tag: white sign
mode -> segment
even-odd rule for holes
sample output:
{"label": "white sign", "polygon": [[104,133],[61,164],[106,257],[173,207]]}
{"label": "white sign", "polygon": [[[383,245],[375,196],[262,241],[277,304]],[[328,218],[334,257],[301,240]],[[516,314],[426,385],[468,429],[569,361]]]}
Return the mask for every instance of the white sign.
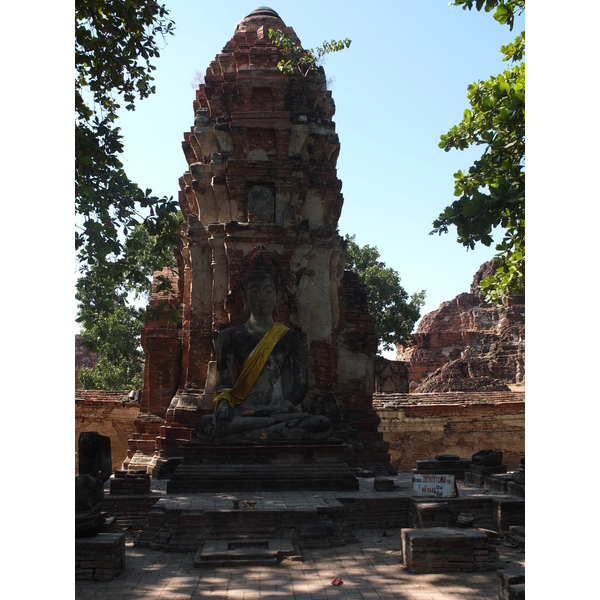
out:
{"label": "white sign", "polygon": [[452,474],[431,474],[413,473],[412,480],[412,490],[414,496],[439,497],[454,497],[457,495],[455,483],[455,476]]}

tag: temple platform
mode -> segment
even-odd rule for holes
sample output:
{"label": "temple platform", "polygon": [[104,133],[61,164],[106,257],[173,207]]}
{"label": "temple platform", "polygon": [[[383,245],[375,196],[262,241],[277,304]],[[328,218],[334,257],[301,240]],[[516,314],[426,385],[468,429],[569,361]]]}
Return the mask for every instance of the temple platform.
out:
{"label": "temple platform", "polygon": [[142,509],[146,510],[146,522],[136,540],[136,545],[153,549],[180,552],[196,552],[210,540],[251,541],[270,539],[291,539],[302,554],[308,549],[341,547],[355,542],[357,530],[366,528],[388,531],[406,528],[455,526],[462,512],[473,516],[473,527],[494,531],[507,538],[512,526],[524,526],[524,499],[504,492],[497,492],[458,482],[458,497],[441,499],[413,496],[411,474],[392,475],[394,490],[376,491],[374,477],[358,477],[358,489],[344,490],[249,491],[241,489],[217,492],[170,493],[168,481],[152,479],[152,491],[145,498],[138,495],[105,497],[105,510],[117,517],[118,523],[129,524],[132,513],[139,519]]}
{"label": "temple platform", "polygon": [[175,469],[167,484],[167,493],[223,492],[240,491],[292,491],[296,490],[323,491],[359,490],[358,479],[342,457],[347,447],[341,440],[328,440],[316,442],[246,442],[232,443],[204,442],[193,440],[182,444],[178,451],[182,456],[182,461]]}

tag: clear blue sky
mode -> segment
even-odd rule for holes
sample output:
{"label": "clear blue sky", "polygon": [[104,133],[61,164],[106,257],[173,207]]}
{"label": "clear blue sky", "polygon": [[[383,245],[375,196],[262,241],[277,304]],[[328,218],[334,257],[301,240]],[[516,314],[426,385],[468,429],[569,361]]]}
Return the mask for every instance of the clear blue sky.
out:
{"label": "clear blue sky", "polygon": [[[355,234],[358,243],[378,247],[382,261],[399,272],[403,287],[410,293],[426,289],[426,304],[421,314],[437,309],[438,305],[467,290],[478,267],[495,254],[493,248],[480,247],[470,252],[456,242],[455,230],[441,237],[428,235],[438,214],[453,201],[453,172],[470,167],[477,152],[445,152],[438,148],[439,136],[461,120],[463,110],[468,107],[466,88],[472,82],[500,72],[506,67],[499,49],[525,27],[522,16],[512,31],[496,22],[490,14],[465,11],[442,0],[412,1],[404,0],[364,2],[359,0],[284,2],[275,0],[264,3],[277,11],[287,26],[293,27],[304,47],[314,48],[325,40],[351,38],[351,48],[326,58],[325,74],[334,80],[331,87],[336,107],[334,119],[342,147],[336,168],[343,185],[344,205],[339,225],[341,234]],[[177,28],[155,63],[156,94],[137,105],[135,112],[124,111],[120,120],[125,146],[124,164],[128,175],[144,188],[151,188],[156,195],[177,196],[179,177],[188,169],[181,147],[184,132],[193,126],[194,75],[199,70],[202,74],[232,36],[237,22],[260,5],[260,0],[227,0],[216,10],[213,1],[165,1]]]}

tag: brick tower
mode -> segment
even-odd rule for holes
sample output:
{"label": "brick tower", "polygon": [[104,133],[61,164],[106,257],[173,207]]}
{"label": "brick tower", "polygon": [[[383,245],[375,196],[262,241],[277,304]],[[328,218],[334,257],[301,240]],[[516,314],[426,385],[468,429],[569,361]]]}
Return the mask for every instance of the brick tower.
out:
{"label": "brick tower", "polygon": [[[343,201],[335,164],[341,147],[332,119],[335,108],[322,68],[305,76],[284,74],[278,69],[279,51],[269,40],[269,28],[278,29],[299,45],[297,36],[272,9],[261,7],[237,23],[233,37],[207,68],[205,81],[196,92],[194,126],[184,135],[183,148],[189,167],[180,180],[179,201],[184,218],[177,267],[169,302],[181,311],[180,324],[149,320],[141,336],[146,356],[144,388],[141,406],[127,461],[131,468],[146,464],[166,469],[169,457],[178,456],[178,445],[193,438],[193,429],[198,416],[212,410],[215,364],[214,343],[220,329],[245,322],[240,293],[241,280],[251,258],[260,246],[272,258],[283,286],[277,320],[305,334],[308,343],[309,365],[309,393],[302,406],[305,411],[327,415],[333,423],[335,435],[347,443],[345,459],[350,466],[391,473],[387,447],[377,429],[379,420],[372,406],[373,365],[377,344],[372,318],[368,313],[365,292],[354,275],[344,271],[345,247],[337,228]],[[157,305],[160,295],[155,293],[150,303]]]}

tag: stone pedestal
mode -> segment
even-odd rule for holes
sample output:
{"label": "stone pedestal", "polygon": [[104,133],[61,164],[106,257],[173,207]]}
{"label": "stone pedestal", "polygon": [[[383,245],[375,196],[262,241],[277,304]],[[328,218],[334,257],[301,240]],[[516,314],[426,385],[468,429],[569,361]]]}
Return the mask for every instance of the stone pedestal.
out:
{"label": "stone pedestal", "polygon": [[498,561],[498,554],[493,546],[489,544],[487,535],[479,530],[447,527],[435,527],[423,529],[402,529],[402,546],[405,568],[414,573],[459,572],[470,572],[494,570],[503,564]]}
{"label": "stone pedestal", "polygon": [[239,539],[208,540],[196,554],[193,566],[213,568],[219,566],[273,565],[289,558],[293,560],[301,560],[301,556],[295,547],[291,539]]}
{"label": "stone pedestal", "polygon": [[183,443],[180,449],[185,459],[175,470],[167,484],[167,493],[218,492],[241,491],[324,490],[355,490],[359,488],[358,480],[342,458],[345,448],[343,443],[335,440],[305,443],[293,442],[284,443],[253,442],[232,444],[212,442],[193,441]]}
{"label": "stone pedestal", "polygon": [[89,538],[80,538],[75,540],[75,567],[76,579],[83,580],[110,580],[123,573],[125,562],[125,534],[101,533],[95,537]]}

